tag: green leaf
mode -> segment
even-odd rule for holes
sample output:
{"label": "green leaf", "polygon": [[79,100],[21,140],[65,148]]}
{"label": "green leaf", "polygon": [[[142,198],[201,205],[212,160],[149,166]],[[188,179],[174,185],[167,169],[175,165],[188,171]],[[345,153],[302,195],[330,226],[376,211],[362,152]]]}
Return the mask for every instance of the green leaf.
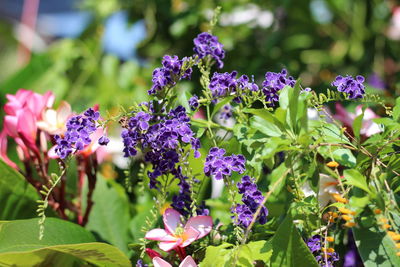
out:
{"label": "green leaf", "polygon": [[345,149],[341,148],[333,151],[332,153],[335,160],[336,161],[341,165],[352,168],[356,166],[356,159],[349,149]]}
{"label": "green leaf", "polygon": [[353,131],[356,139],[359,140],[360,140],[360,132],[362,125],[362,123],[364,115],[364,111],[363,109],[363,113],[356,117],[353,122]]}
{"label": "green leaf", "polygon": [[130,216],[129,201],[124,189],[122,186],[112,181],[108,182],[103,178],[99,176],[93,195],[94,204],[90,214],[88,223],[86,226],[87,229],[95,232],[104,240],[116,246],[121,250],[126,253],[129,251],[127,245],[133,240],[129,232]]}
{"label": "green leaf", "polygon": [[27,218],[35,217],[37,205],[36,200],[40,199],[40,197],[33,186],[27,182],[23,176],[7,164],[0,160],[0,220],[26,219]]}
{"label": "green leaf", "polygon": [[396,104],[394,108],[393,109],[393,114],[392,112],[393,118],[393,119],[399,122],[400,122],[400,98],[399,96],[396,100]]}
{"label": "green leaf", "polygon": [[392,240],[376,225],[369,227],[365,227],[361,224],[359,228],[353,228],[354,235],[358,250],[365,266],[366,267],[398,266],[400,266],[400,257],[396,256],[397,251]]}
{"label": "green leaf", "polygon": [[218,267],[223,267],[231,261],[232,251],[232,247],[233,249],[234,245],[228,243],[224,243],[218,246],[208,246],[206,249],[205,256],[203,260],[199,265],[201,267],[213,266]]}
{"label": "green leaf", "polygon": [[129,259],[118,249],[108,244],[95,242],[95,243],[74,244],[68,245],[59,245],[47,247],[30,251],[16,252],[0,253],[0,264],[6,266],[10,265],[17,266],[57,266],[61,263],[65,266],[85,266],[84,262],[88,262],[97,266],[131,266]]}
{"label": "green leaf", "polygon": [[260,240],[258,241],[254,241],[244,245],[239,248],[240,249],[239,256],[245,257],[247,258],[252,262],[259,260],[263,261],[264,263],[268,263],[272,255],[272,244],[270,240],[268,241],[264,240]]}
{"label": "green leaf", "polygon": [[278,229],[272,241],[272,247],[273,251],[271,259],[271,267],[278,266],[315,267],[319,266],[298,232],[293,223],[291,216],[287,216]]}
{"label": "green leaf", "polygon": [[365,176],[364,176],[358,171],[354,169],[348,169],[344,171],[344,176],[346,180],[346,183],[350,185],[353,185],[363,190],[368,193],[372,194],[372,192],[367,183]]}
{"label": "green leaf", "polygon": [[39,218],[34,219],[10,221],[2,225],[0,233],[0,253],[32,250],[55,245],[94,242],[95,240],[92,234],[80,226],[64,220],[53,218],[47,218],[44,223],[45,229],[45,234],[42,240],[39,240],[39,226],[38,224]]}
{"label": "green leaf", "polygon": [[233,244],[225,243],[219,246],[207,246],[205,257],[200,264],[200,267],[205,266],[210,266],[221,267],[232,266],[232,262],[236,260],[236,266],[254,266],[254,261],[258,260],[263,262],[268,263],[272,254],[272,246],[270,241],[261,240],[259,241],[249,242],[249,243],[235,248]]}
{"label": "green leaf", "polygon": [[282,136],[282,132],[279,128],[279,127],[275,125],[275,124],[265,120],[257,116],[255,116],[250,119],[250,121],[251,127],[258,130],[268,136],[273,136],[278,137]]}

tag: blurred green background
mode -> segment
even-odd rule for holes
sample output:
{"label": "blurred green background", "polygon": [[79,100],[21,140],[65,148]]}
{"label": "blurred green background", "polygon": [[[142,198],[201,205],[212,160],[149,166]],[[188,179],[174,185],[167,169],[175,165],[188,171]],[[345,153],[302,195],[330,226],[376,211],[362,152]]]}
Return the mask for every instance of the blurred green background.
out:
{"label": "blurred green background", "polygon": [[[293,0],[257,1],[237,0],[223,1],[201,0],[186,1],[182,0],[104,0],[66,1],[4,0],[0,12],[0,93],[2,106],[5,93],[14,93],[19,87],[40,92],[51,90],[56,93],[58,101],[64,99],[70,102],[75,110],[79,112],[88,106],[99,102],[102,109],[111,110],[120,105],[127,106],[135,101],[139,102],[147,99],[146,91],[151,87],[151,74],[153,69],[160,65],[163,54],[175,54],[181,57],[192,55],[193,39],[197,34],[208,29],[215,7],[223,7],[218,23],[213,32],[224,45],[226,52],[224,71],[236,70],[243,74],[254,75],[254,79],[260,84],[266,71],[278,71],[285,66],[291,75],[302,80],[302,84],[323,91],[338,74],[364,75],[375,92],[391,96],[399,95],[400,19],[400,4],[396,1],[368,0]],[[38,12],[27,12],[26,20],[36,18],[34,30],[35,37],[28,41],[21,28],[22,9],[32,2],[38,2]],[[198,78],[193,76],[194,83],[183,84],[184,90],[198,90]]]}

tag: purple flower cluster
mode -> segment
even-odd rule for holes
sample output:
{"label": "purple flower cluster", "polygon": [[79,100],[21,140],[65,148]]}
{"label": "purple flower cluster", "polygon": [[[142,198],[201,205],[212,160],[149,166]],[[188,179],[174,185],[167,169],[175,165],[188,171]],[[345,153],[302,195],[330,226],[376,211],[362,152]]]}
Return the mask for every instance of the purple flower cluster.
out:
{"label": "purple flower cluster", "polygon": [[323,238],[319,235],[315,235],[313,236],[306,241],[307,245],[314,256],[319,265],[325,267],[334,267],[333,263],[340,260],[336,252],[323,252],[322,250],[324,242]]}
{"label": "purple flower cluster", "polygon": [[365,93],[365,87],[363,84],[364,80],[365,81],[364,77],[360,75],[356,76],[355,80],[352,76],[348,76],[344,77],[339,75],[335,79],[331,84],[332,86],[336,86],[338,91],[341,92],[347,93],[349,98],[352,99],[363,98],[363,97]]}
{"label": "purple flower cluster", "polygon": [[[180,179],[179,180],[178,187],[179,185],[179,194],[174,196],[173,197],[171,206],[181,214],[186,217],[190,215],[191,213],[191,205],[193,201],[191,197],[191,187],[188,181],[188,177],[183,176],[179,167],[177,173],[176,178]],[[209,210],[205,208],[204,202],[200,207],[198,207],[196,211],[197,215],[207,215],[209,214]],[[195,179],[195,182],[199,182],[199,181]]]}
{"label": "purple flower cluster", "polygon": [[[83,150],[87,146],[92,142],[90,135],[97,130],[96,121],[100,116],[99,112],[89,107],[82,115],[72,116],[67,122],[66,126],[67,130],[63,137],[55,135],[56,146],[55,151],[60,158],[64,159],[72,153]],[[108,145],[109,140],[105,135],[99,139],[99,145]]]}
{"label": "purple flower cluster", "polygon": [[189,100],[188,102],[191,109],[192,110],[194,111],[195,110],[199,107],[198,97],[197,95],[193,95]]}
{"label": "purple flower cluster", "polygon": [[248,76],[244,75],[240,76],[237,80],[237,71],[233,71],[230,73],[227,72],[223,73],[219,73],[215,72],[212,77],[210,81],[209,88],[211,90],[213,98],[219,98],[224,97],[233,93],[237,93],[239,87],[243,91],[246,89],[253,91],[258,91],[258,86],[254,82],[250,82]]}
{"label": "purple flower cluster", "polygon": [[[258,189],[254,179],[249,176],[245,176],[241,178],[241,183],[237,183],[239,193],[242,194],[242,200],[243,204],[238,204],[233,208],[232,212],[237,215],[237,224],[247,228],[250,224],[253,219],[255,213],[264,199],[261,192]],[[268,212],[267,208],[263,206],[257,218],[257,222],[264,225],[267,221]]]}
{"label": "purple flower cluster", "polygon": [[151,95],[157,94],[158,91],[162,91],[165,88],[169,86],[173,86],[181,79],[190,79],[193,69],[189,68],[184,71],[182,69],[183,62],[187,59],[185,58],[181,60],[176,56],[171,56],[167,55],[163,57],[162,63],[163,67],[157,68],[153,72],[152,82],[153,82],[152,89],[148,90],[148,94]]}
{"label": "purple flower cluster", "polygon": [[278,92],[284,88],[286,86],[294,87],[296,81],[295,80],[292,76],[287,77],[287,71],[286,69],[282,69],[281,73],[267,72],[265,75],[265,79],[262,84],[262,90],[265,96],[267,101],[269,102],[271,106],[272,106],[276,105],[274,104],[279,101],[279,96]]}
{"label": "purple flower cluster", "polygon": [[190,119],[187,115],[184,107],[179,106],[160,118],[144,112],[139,112],[129,120],[127,129],[124,130],[121,135],[123,139],[124,147],[124,157],[135,156],[138,148],[145,152],[145,161],[150,162],[153,167],[153,171],[148,173],[150,180],[150,188],[157,188],[158,181],[155,179],[164,174],[171,173],[178,177],[177,164],[180,160],[180,155],[182,151],[182,146],[189,143],[194,151],[195,157],[199,157],[200,141],[195,137],[190,127]]}
{"label": "purple flower cluster", "polygon": [[223,179],[224,176],[230,176],[233,170],[234,171],[242,174],[245,170],[245,164],[246,160],[243,155],[236,155],[232,154],[231,156],[224,156],[226,151],[217,147],[210,148],[210,150],[205,163],[204,169],[204,173],[208,176],[214,176],[218,180]]}
{"label": "purple flower cluster", "polygon": [[206,32],[203,32],[198,35],[193,41],[195,46],[194,51],[199,57],[201,59],[209,55],[213,58],[214,58],[217,63],[217,68],[222,68],[224,64],[222,60],[225,56],[225,51],[223,50],[223,46],[222,44],[218,42],[218,38]]}

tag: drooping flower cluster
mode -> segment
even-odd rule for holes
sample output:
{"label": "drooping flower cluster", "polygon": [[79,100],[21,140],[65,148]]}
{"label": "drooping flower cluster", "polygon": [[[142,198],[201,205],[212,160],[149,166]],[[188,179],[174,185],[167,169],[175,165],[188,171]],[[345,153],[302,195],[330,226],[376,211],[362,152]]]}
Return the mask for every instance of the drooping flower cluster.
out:
{"label": "drooping flower cluster", "polygon": [[315,235],[310,238],[306,242],[308,247],[314,256],[319,265],[325,267],[334,267],[333,263],[340,260],[336,252],[330,252],[323,249],[324,240],[322,239],[324,238],[319,235]]}
{"label": "drooping flower cluster", "polygon": [[218,42],[218,38],[206,32],[203,32],[198,35],[193,41],[195,46],[194,51],[199,57],[201,59],[209,55],[216,61],[217,65],[218,68],[222,68],[224,64],[222,60],[225,56],[225,51],[223,50],[223,46],[222,44]]}
{"label": "drooping flower cluster", "polygon": [[215,72],[212,77],[210,81],[209,88],[212,92],[212,96],[216,99],[230,95],[234,93],[237,93],[239,88],[243,91],[246,89],[253,91],[258,91],[258,86],[254,82],[250,82],[248,76],[243,75],[236,79],[237,73],[235,70],[230,73],[227,72],[223,73],[219,73]]}
{"label": "drooping flower cluster", "polygon": [[[253,219],[255,213],[264,199],[261,192],[258,189],[254,179],[249,176],[245,176],[241,178],[241,183],[237,183],[239,194],[242,194],[242,200],[243,204],[237,204],[231,211],[236,214],[237,224],[247,228],[250,224]],[[267,218],[268,212],[267,208],[263,206],[258,216],[256,221],[261,224],[265,224],[267,222]]]}
{"label": "drooping flower cluster", "polygon": [[341,92],[347,93],[349,98],[352,99],[363,98],[363,97],[365,93],[365,87],[363,84],[364,80],[365,81],[364,77],[360,75],[356,76],[356,80],[351,76],[347,75],[346,78],[340,75],[335,78],[335,79],[331,84],[333,85],[331,86],[336,86],[338,91]]}
{"label": "drooping flower cluster", "polygon": [[233,154],[230,156],[224,156],[226,151],[217,147],[210,148],[210,150],[205,163],[204,169],[204,173],[208,176],[214,176],[218,180],[223,179],[224,176],[230,176],[232,173],[232,171],[242,173],[245,171],[245,164],[246,160],[243,155],[237,155]]}
{"label": "drooping flower cluster", "polygon": [[[64,159],[72,153],[83,150],[92,143],[93,135],[97,130],[96,120],[98,120],[100,116],[99,112],[89,107],[82,115],[72,116],[67,122],[66,126],[67,130],[63,136],[55,135],[56,144],[55,151],[60,158]],[[103,136],[98,136],[98,140],[100,145],[107,145],[108,141],[109,141],[107,137]]]}
{"label": "drooping flower cluster", "polygon": [[145,152],[145,161],[150,162],[153,166],[153,171],[148,173],[150,180],[150,188],[156,188],[158,183],[156,178],[164,174],[171,173],[177,177],[181,174],[176,165],[180,161],[181,147],[187,144],[191,144],[195,157],[199,157],[200,141],[195,137],[190,127],[190,119],[187,115],[184,107],[180,106],[172,110],[164,116],[153,116],[144,112],[139,112],[134,116],[129,119],[127,129],[123,131],[121,135],[123,139],[124,147],[124,153],[125,157],[133,156],[137,154],[138,147]]}
{"label": "drooping flower cluster", "polygon": [[184,58],[181,60],[176,56],[171,56],[167,55],[163,57],[162,63],[163,67],[157,68],[153,71],[153,76],[152,80],[153,84],[151,89],[147,91],[149,95],[153,95],[160,91],[169,86],[173,86],[181,79],[190,79],[192,72],[192,68],[188,68],[185,70],[182,69],[183,63],[188,59]]}
{"label": "drooping flower cluster", "polygon": [[272,106],[276,105],[274,104],[279,101],[279,96],[278,92],[284,88],[286,86],[294,87],[295,83],[296,83],[295,79],[291,76],[287,77],[287,70],[285,69],[281,69],[283,70],[279,73],[271,72],[267,72],[265,75],[265,79],[262,84],[262,90],[265,96],[267,101],[269,102],[271,106]]}
{"label": "drooping flower cluster", "polygon": [[[177,174],[179,175],[175,177],[179,179],[178,187],[179,185],[179,194],[174,196],[173,197],[171,206],[180,213],[184,216],[187,217],[191,212],[191,205],[193,201],[191,195],[191,190],[192,190],[188,180],[189,178],[184,176],[179,167]],[[207,215],[209,214],[209,210],[205,208],[204,202],[203,204],[198,207],[197,207],[196,211],[197,215]],[[196,178],[194,182],[199,182]]]}

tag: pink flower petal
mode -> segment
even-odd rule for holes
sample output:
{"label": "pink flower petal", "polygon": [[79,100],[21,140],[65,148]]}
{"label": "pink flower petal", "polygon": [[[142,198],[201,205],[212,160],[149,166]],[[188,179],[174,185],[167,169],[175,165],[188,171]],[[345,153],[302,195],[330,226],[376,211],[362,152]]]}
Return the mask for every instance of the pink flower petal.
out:
{"label": "pink flower petal", "polygon": [[48,157],[52,159],[58,159],[59,157],[55,150],[57,146],[55,144],[54,146],[50,148],[50,149],[47,153]]}
{"label": "pink flower petal", "polygon": [[181,221],[180,222],[181,215],[179,212],[171,208],[167,208],[169,209],[166,209],[163,216],[163,220],[165,227],[166,231],[172,234],[175,233],[176,228],[180,225]]}
{"label": "pink flower petal", "polygon": [[59,123],[63,122],[65,123],[72,114],[72,112],[71,107],[69,103],[65,101],[61,101],[61,102],[57,110],[57,122]]}
{"label": "pink flower petal", "polygon": [[183,247],[185,247],[189,245],[193,242],[199,239],[200,234],[201,233],[192,227],[188,228],[190,229],[186,229],[185,227],[185,231],[182,236],[184,241],[183,242],[180,246]]}
{"label": "pink flower petal", "polygon": [[158,229],[153,229],[146,233],[145,237],[146,239],[160,241],[173,242],[178,240],[179,239],[175,237],[166,232],[164,229],[160,229],[156,228]]}
{"label": "pink flower petal", "polygon": [[181,263],[179,266],[180,267],[197,267],[197,264],[196,263],[191,256],[187,256]]}
{"label": "pink flower petal", "polygon": [[185,226],[185,233],[187,229],[193,228],[199,232],[200,232],[200,235],[196,238],[199,239],[210,233],[211,230],[213,225],[212,218],[211,216],[197,216],[189,219]]}
{"label": "pink flower petal", "polygon": [[154,257],[152,262],[153,262],[154,267],[171,267],[173,266],[161,258],[159,257]]}
{"label": "pink flower petal", "polygon": [[7,164],[13,168],[18,169],[17,165],[8,158],[7,153],[7,137],[6,132],[4,129],[0,134],[0,158]]}
{"label": "pink flower petal", "polygon": [[179,246],[180,242],[160,242],[159,244],[159,248],[162,250],[167,252]]}
{"label": "pink flower petal", "polygon": [[36,144],[35,144],[37,132],[36,119],[33,114],[31,110],[24,108],[18,115],[17,130],[19,135],[26,145],[33,150],[37,149],[36,148]]}
{"label": "pink flower petal", "polygon": [[12,116],[6,115],[4,118],[4,130],[10,137],[14,138],[18,137],[17,126],[18,122],[18,118],[16,116]]}

